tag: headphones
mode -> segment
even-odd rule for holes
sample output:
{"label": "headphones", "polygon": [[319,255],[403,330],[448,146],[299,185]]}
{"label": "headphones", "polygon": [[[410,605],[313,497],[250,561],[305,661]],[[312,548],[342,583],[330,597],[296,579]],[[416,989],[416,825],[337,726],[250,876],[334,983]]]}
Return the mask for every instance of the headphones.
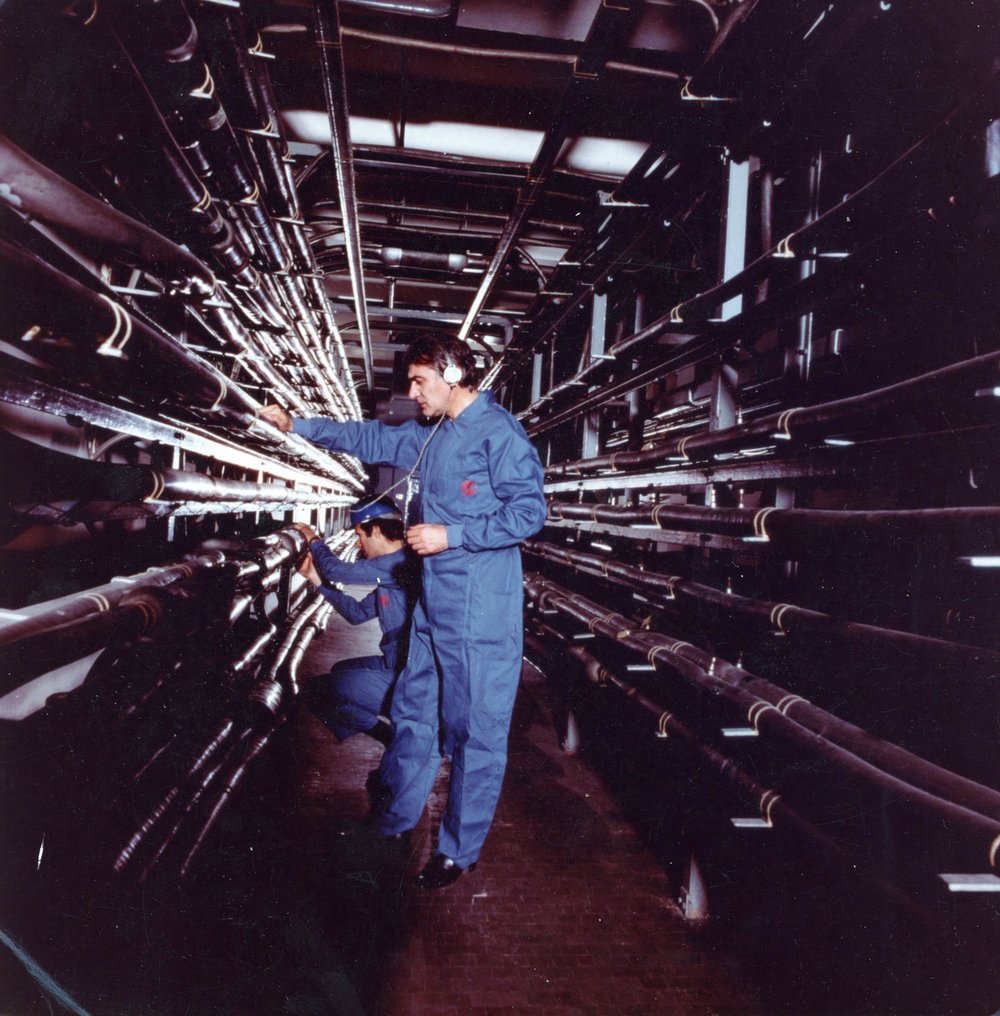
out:
{"label": "headphones", "polygon": [[460,366],[454,361],[450,354],[446,354],[446,364],[441,376],[446,383],[452,388],[459,384],[462,379],[464,372]]}

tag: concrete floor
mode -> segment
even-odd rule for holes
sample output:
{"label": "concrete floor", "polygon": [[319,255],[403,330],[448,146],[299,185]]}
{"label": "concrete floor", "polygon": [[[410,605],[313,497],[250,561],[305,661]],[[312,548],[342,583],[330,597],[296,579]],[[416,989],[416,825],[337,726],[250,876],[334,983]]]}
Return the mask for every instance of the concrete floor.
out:
{"label": "concrete floor", "polygon": [[[330,904],[343,910],[340,928],[325,921],[325,933],[335,939],[362,1010],[370,1016],[460,1016],[508,1013],[527,1014],[748,1014],[756,1007],[723,956],[680,913],[662,868],[620,813],[602,781],[581,758],[562,753],[544,680],[526,664],[512,728],[508,772],[499,810],[478,868],[445,891],[424,894],[410,888],[409,879],[433,852],[437,821],[445,800],[447,773],[443,770],[408,855],[392,857],[363,824],[368,808],[365,780],[383,749],[363,734],[338,744],[319,720],[304,709],[296,716],[285,810],[288,827],[327,870]],[[336,617],[324,638],[311,649],[301,673],[320,672],[342,656],[367,654],[377,633],[368,626],[352,629]]]}

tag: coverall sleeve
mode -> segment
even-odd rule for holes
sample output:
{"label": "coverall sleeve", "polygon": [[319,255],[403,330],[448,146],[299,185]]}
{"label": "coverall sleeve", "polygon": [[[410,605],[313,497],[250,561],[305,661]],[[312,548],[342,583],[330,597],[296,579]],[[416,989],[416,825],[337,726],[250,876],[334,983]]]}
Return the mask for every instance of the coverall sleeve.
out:
{"label": "coverall sleeve", "polygon": [[375,567],[373,563],[365,559],[349,562],[342,560],[320,539],[311,541],[309,548],[316,568],[323,580],[330,583],[376,584],[384,577],[383,572]]}
{"label": "coverall sleeve", "polygon": [[379,421],[353,421],[339,422],[324,418],[305,419],[293,418],[293,432],[327,449],[351,454],[368,464],[379,464],[405,469],[412,467],[416,460],[424,439],[423,428],[413,421],[391,427]]}
{"label": "coverall sleeve", "polygon": [[548,511],[543,490],[543,472],[537,452],[522,432],[511,427],[490,438],[488,456],[491,484],[502,505],[495,511],[447,527],[448,547],[453,548],[461,547],[471,551],[491,550],[514,545],[538,532],[543,526]]}
{"label": "coverall sleeve", "polygon": [[376,591],[374,590],[359,601],[338,590],[323,586],[319,586],[319,593],[333,606],[335,610],[351,624],[356,625],[377,617],[376,606]]}

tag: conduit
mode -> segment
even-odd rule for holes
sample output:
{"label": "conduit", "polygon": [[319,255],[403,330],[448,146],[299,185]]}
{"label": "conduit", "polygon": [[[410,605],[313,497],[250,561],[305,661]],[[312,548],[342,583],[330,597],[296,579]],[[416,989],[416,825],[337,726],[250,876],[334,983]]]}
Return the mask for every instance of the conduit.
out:
{"label": "conduit", "polygon": [[[885,820],[923,832],[928,818],[941,823],[953,836],[949,844],[959,852],[953,860],[969,865],[968,870],[1000,869],[1000,818],[989,817],[959,802],[967,792],[999,815],[1000,795],[892,746],[891,761],[900,774],[887,771],[832,740],[831,724],[836,718],[808,704],[808,717],[822,725],[823,735],[788,715],[800,699],[687,643],[660,634],[644,632],[636,622],[536,576],[527,577],[527,595],[545,609],[555,609],[583,624],[590,633],[609,638],[619,645],[640,653],[658,672],[678,676],[716,701],[735,708],[764,738],[791,749],[813,763],[841,771],[850,784],[873,796],[884,810]],[[948,796],[944,798],[907,780],[933,779]],[[759,688],[783,694],[776,704],[756,693]],[[875,750],[883,744],[872,737],[868,745]],[[885,765],[891,760],[881,755],[878,760]],[[860,730],[861,738],[871,738]]]}
{"label": "conduit", "polygon": [[979,506],[933,509],[864,511],[766,508],[711,508],[694,505],[648,504],[632,507],[602,504],[587,504],[549,501],[550,518],[654,526],[664,530],[691,531],[733,536],[773,543],[782,548],[814,545],[820,536],[868,543],[876,537],[882,540],[909,538],[981,541],[985,530],[995,542],[1000,536],[1000,508]]}
{"label": "conduit", "polygon": [[[643,692],[639,686],[622,678],[619,674],[581,646],[568,644],[558,631],[543,625],[545,632],[560,639],[563,650],[579,662],[588,681],[599,686],[612,688],[625,699],[646,712],[655,722],[655,736],[661,739],[680,743],[704,765],[731,786],[740,797],[758,811],[766,826],[794,833],[819,851],[827,863],[832,859],[855,875],[859,873],[857,852],[847,849],[806,819],[775,789],[766,787],[750,776],[731,758],[703,740],[674,713],[666,710],[662,704]],[[911,912],[923,915],[915,906],[912,899],[886,880],[862,867],[859,871],[865,879],[901,903]]]}
{"label": "conduit", "polygon": [[143,269],[164,280],[170,290],[197,297],[209,296],[215,291],[216,283],[213,273],[194,256],[150,228],[81,190],[29,156],[0,133],[0,181],[4,186],[2,199],[22,214],[36,218],[79,239],[101,259],[120,261]]}
{"label": "conduit", "polygon": [[913,660],[928,668],[961,668],[972,687],[985,691],[994,675],[1000,675],[1000,653],[984,647],[978,647],[842,619],[792,604],[759,600],[723,591],[682,577],[632,566],[610,559],[533,539],[523,545],[526,552],[586,574],[601,577],[632,590],[650,593],[658,597],[658,603],[702,619],[706,609],[720,626],[729,629],[742,619],[761,634],[801,635],[805,639],[819,637],[845,649],[863,649],[868,655],[891,654],[897,659]]}
{"label": "conduit", "polygon": [[374,390],[373,357],[368,319],[358,210],[350,136],[345,75],[338,4],[336,0],[314,0],[316,43],[320,51],[319,59],[331,133],[331,150],[334,164],[338,194],[346,237],[345,243],[363,359],[366,384],[369,390]]}
{"label": "conduit", "polygon": [[951,364],[889,386],[819,405],[788,408],[745,424],[686,436],[640,452],[625,451],[557,465],[546,472],[549,478],[578,476],[605,470],[628,470],[675,461],[703,461],[721,453],[768,444],[781,448],[799,442],[814,442],[830,437],[921,433],[934,429],[952,430],[977,411],[976,391],[994,387],[1000,380],[1000,354],[995,352]]}
{"label": "conduit", "polygon": [[633,21],[633,0],[621,0],[616,6],[603,5],[597,10],[552,124],[544,134],[532,164],[527,173],[526,186],[519,189],[514,210],[504,225],[494,254],[485,272],[458,334],[459,339],[466,340],[516,243],[534,205],[544,191],[550,174],[569,134],[570,122],[577,105],[589,91],[588,86],[599,78],[609,52],[624,43],[624,38]]}

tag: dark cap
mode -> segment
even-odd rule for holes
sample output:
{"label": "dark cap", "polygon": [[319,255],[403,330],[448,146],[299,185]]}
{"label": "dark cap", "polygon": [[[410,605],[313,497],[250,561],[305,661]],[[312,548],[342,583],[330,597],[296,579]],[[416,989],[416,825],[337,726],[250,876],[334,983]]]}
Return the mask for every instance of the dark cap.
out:
{"label": "dark cap", "polygon": [[395,505],[387,499],[380,498],[370,502],[360,502],[351,508],[349,514],[351,527],[356,526],[377,517],[388,515],[398,515],[398,511]]}

